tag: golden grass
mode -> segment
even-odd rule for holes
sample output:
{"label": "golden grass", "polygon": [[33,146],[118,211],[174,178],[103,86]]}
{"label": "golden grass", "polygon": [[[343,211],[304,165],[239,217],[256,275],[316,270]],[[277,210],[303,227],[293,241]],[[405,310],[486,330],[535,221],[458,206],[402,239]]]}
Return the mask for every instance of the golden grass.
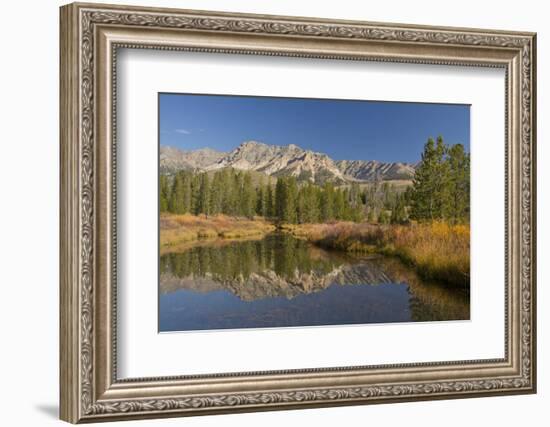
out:
{"label": "golden grass", "polygon": [[202,215],[197,216],[188,214],[180,215],[168,214],[162,213],[160,219],[160,247],[175,246],[183,243],[197,240],[216,239],[233,239],[259,236],[274,231],[275,227],[270,223],[262,219],[258,218],[251,219],[230,217],[225,215],[208,216]]}
{"label": "golden grass", "polygon": [[285,225],[284,229],[296,236],[304,238],[320,246],[351,252],[378,253],[397,256],[407,263],[413,266],[424,278],[444,281],[451,284],[461,286],[467,286],[469,282],[470,268],[470,230],[468,225],[452,225],[442,222],[435,222],[431,224],[391,225],[375,225],[364,223],[339,222],[331,224]]}

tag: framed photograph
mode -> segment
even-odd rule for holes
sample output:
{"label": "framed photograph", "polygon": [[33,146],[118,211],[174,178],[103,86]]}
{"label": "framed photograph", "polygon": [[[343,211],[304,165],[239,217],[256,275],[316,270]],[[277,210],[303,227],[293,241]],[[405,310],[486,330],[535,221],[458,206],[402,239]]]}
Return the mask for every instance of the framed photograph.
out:
{"label": "framed photograph", "polygon": [[61,213],[60,354],[61,418],[71,423],[114,420],[530,393],[536,392],[536,331],[535,34],[528,33],[88,4],[73,4],[61,7]]}

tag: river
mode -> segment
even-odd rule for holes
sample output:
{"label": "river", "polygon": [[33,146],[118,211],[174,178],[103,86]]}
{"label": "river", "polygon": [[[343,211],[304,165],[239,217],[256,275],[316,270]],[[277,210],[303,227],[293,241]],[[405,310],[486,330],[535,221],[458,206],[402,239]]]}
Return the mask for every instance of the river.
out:
{"label": "river", "polygon": [[337,251],[327,251],[284,233],[273,233],[258,240],[236,241],[200,241],[182,250],[165,253],[160,257],[159,332],[300,326],[343,325],[378,323],[465,320],[470,318],[469,293],[443,285],[423,280],[411,269],[395,258],[382,256],[355,256]]}

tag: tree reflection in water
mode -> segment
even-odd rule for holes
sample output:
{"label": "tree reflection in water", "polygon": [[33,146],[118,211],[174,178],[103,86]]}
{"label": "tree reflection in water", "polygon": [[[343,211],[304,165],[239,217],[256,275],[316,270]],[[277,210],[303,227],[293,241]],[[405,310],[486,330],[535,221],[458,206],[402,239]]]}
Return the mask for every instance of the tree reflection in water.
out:
{"label": "tree reflection in water", "polygon": [[[273,313],[269,314],[271,321],[266,326],[321,324],[335,324],[328,320],[324,323],[323,316],[315,313],[303,314],[322,306],[333,322],[368,323],[380,321],[412,321],[469,320],[469,293],[422,280],[409,268],[395,258],[380,256],[354,256],[336,251],[326,251],[287,234],[276,234],[254,241],[232,241],[200,242],[181,251],[162,254],[160,260],[161,330],[184,330],[186,325],[163,328],[162,323],[178,324],[174,310],[185,313],[186,304],[194,297],[193,312],[200,318],[200,304],[204,305],[204,313],[209,312],[207,295],[224,295],[228,303],[218,306],[218,312],[228,310],[241,320],[224,325],[211,324],[212,313],[204,327],[193,327],[188,329],[211,329],[227,327],[257,327],[258,322],[246,320],[246,311],[254,312],[254,319],[260,317],[260,306],[271,311],[276,304],[279,315],[288,317],[291,309],[298,324],[291,323],[288,318],[273,318]],[[272,303],[246,304],[272,298]],[[380,314],[367,313],[367,305]],[[186,296],[173,297],[178,291]],[[350,311],[339,315],[335,310]],[[226,312],[224,323],[229,318]]]}

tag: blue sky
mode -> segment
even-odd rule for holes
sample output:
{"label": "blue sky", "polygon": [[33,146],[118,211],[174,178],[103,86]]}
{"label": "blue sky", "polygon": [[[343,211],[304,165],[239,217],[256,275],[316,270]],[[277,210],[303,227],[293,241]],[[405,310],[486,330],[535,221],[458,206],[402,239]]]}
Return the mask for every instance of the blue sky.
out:
{"label": "blue sky", "polygon": [[184,150],[190,150],[208,147],[222,151],[230,151],[244,141],[253,140],[276,145],[295,144],[303,148],[325,153],[336,160],[369,160],[415,162],[419,160],[423,147],[428,137],[442,136],[447,144],[461,143],[470,152],[470,107],[467,105],[338,100],[176,94],[159,94],[160,144],[174,146]]}

